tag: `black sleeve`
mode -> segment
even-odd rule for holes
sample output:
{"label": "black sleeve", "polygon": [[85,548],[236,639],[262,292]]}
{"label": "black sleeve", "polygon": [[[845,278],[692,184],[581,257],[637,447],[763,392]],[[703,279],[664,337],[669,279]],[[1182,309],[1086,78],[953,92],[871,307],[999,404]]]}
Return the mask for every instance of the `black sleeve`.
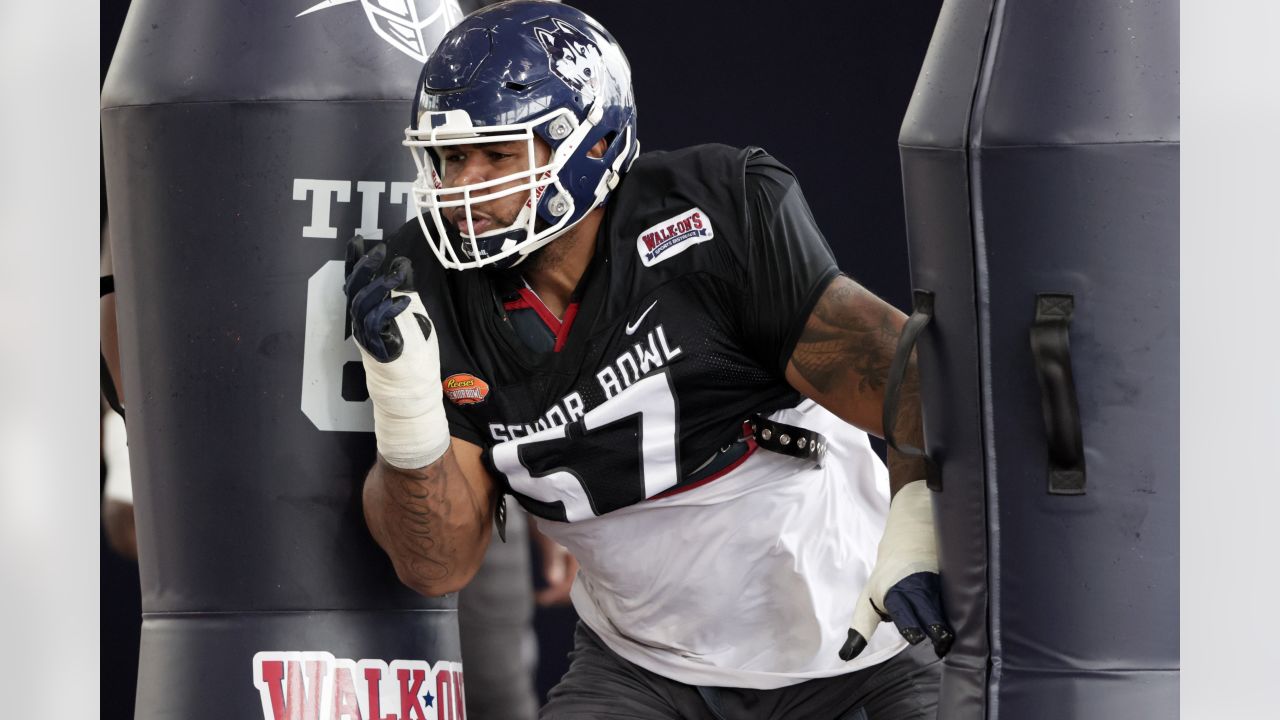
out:
{"label": "black sleeve", "polygon": [[746,238],[739,259],[744,277],[742,289],[747,296],[742,308],[741,319],[745,343],[766,367],[782,374],[810,314],[821,294],[839,271],[832,252],[817,225],[795,177],[786,167],[758,149],[746,161],[745,180]]}
{"label": "black sleeve", "polygon": [[485,439],[475,428],[473,424],[458,407],[446,398],[444,402],[451,436],[471,443],[483,449],[489,447],[490,443],[486,443]]}

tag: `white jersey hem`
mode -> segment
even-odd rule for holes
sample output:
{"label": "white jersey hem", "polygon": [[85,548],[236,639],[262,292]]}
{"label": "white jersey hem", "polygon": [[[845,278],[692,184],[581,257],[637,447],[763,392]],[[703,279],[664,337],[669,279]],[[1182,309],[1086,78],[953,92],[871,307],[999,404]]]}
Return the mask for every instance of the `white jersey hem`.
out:
{"label": "white jersey hem", "polygon": [[838,676],[862,670],[887,661],[910,646],[901,636],[896,643],[874,652],[868,652],[846,663],[823,669],[792,673],[757,671],[718,667],[679,661],[677,656],[648,654],[636,651],[636,645],[610,629],[593,622],[586,614],[580,614],[581,620],[617,655],[631,663],[670,680],[696,686],[723,687],[769,690],[792,686],[809,680]]}

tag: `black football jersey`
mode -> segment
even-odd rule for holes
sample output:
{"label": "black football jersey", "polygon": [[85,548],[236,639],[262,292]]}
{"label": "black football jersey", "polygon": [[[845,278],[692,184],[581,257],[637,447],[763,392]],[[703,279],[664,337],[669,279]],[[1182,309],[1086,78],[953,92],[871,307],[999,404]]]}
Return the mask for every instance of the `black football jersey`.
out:
{"label": "black football jersey", "polygon": [[[594,257],[562,319],[549,315],[515,271],[445,271],[428,248],[414,220],[389,237],[389,256],[406,255],[413,261],[415,285],[438,333],[445,400],[452,436],[480,445],[494,478],[532,514],[568,522],[592,517],[711,480],[742,452],[743,422],[752,415],[797,405],[801,396],[784,379],[784,368],[814,303],[838,270],[829,247],[816,226],[796,180],[786,168],[762,150],[712,145],[640,155],[608,201]],[[530,309],[546,324],[545,332],[529,328]]]}

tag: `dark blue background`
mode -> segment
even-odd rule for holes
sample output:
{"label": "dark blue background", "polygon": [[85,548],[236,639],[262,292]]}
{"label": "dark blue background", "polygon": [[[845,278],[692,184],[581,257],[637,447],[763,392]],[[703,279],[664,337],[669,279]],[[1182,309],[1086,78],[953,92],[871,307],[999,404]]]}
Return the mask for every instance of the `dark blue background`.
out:
{"label": "dark blue background", "polygon": [[[906,243],[896,138],[941,4],[940,0],[891,3],[734,1],[728,2],[577,0],[576,5],[598,19],[615,34],[631,61],[639,109],[639,134],[643,149],[669,149],[704,142],[762,146],[794,170],[844,271],[903,310],[909,306]],[[140,606],[136,565],[111,556],[103,537],[101,595],[101,717],[132,718]],[[541,650],[539,686],[543,693],[565,670],[573,613],[565,609],[540,612],[537,620]],[[102,75],[106,70],[129,3],[119,0],[101,3]]]}

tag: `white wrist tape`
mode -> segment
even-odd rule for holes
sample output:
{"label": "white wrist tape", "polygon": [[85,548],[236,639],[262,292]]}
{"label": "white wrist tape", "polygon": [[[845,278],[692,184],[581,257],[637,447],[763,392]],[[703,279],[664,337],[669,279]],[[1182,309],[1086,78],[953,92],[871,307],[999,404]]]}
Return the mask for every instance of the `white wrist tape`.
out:
{"label": "white wrist tape", "polygon": [[410,305],[395,318],[403,343],[402,353],[391,362],[381,363],[360,348],[366,376],[366,383],[374,409],[374,424],[378,450],[388,463],[403,470],[424,467],[438,460],[450,447],[450,435],[444,406],[440,372],[440,352],[434,327],[429,339],[425,337],[414,314],[428,317],[417,293],[392,292],[393,297],[410,297]]}
{"label": "white wrist tape", "polygon": [[903,578],[919,572],[938,572],[937,548],[932,511],[932,494],[923,479],[906,484],[892,499],[883,536],[878,547],[877,560],[855,609],[851,626],[868,639],[881,620],[876,608],[884,611],[884,599],[889,590]]}
{"label": "white wrist tape", "polygon": [[917,480],[902,487],[891,502],[884,533],[878,548],[876,568],[872,576],[874,586],[872,598],[881,608],[885,593],[901,579],[918,572],[938,572],[937,550],[932,508],[932,494],[924,480]]}

